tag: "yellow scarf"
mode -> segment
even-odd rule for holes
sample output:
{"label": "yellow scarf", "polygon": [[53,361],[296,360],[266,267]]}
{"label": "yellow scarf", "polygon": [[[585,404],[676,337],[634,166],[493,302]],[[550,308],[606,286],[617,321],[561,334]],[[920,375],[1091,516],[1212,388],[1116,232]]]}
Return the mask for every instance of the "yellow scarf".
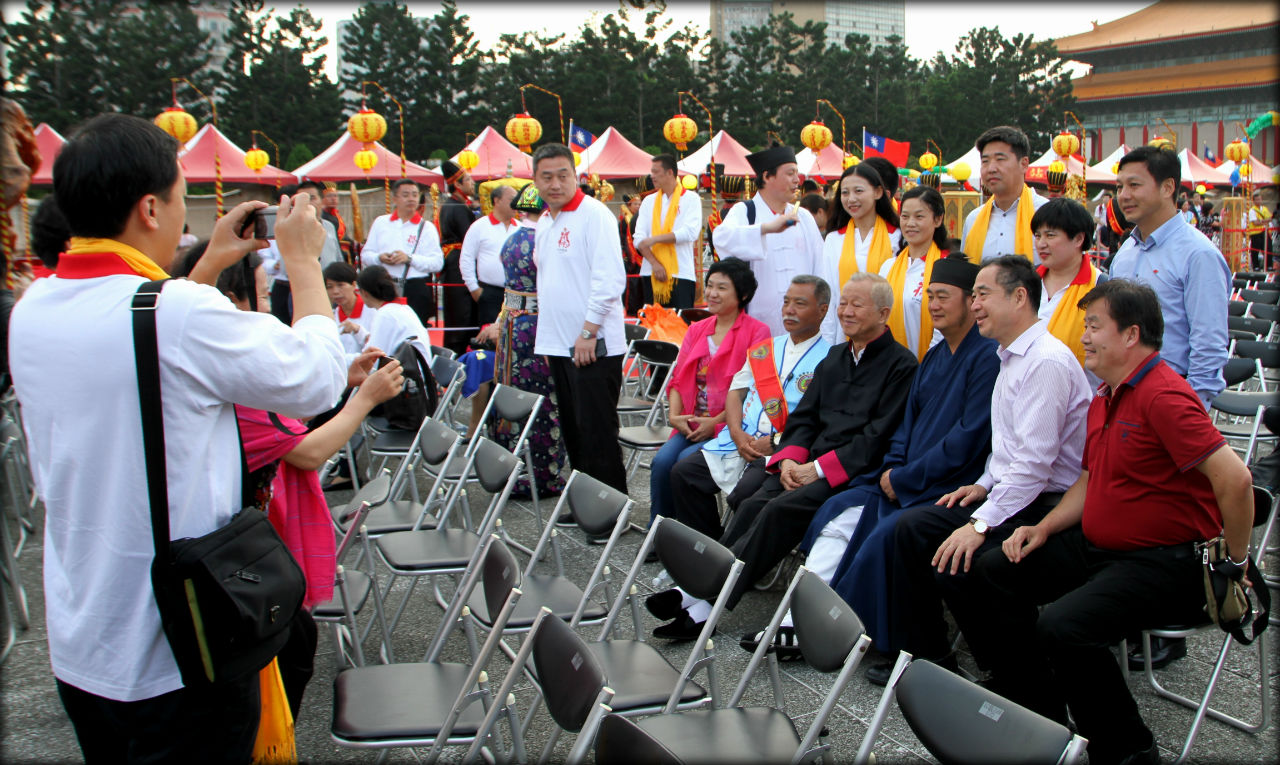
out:
{"label": "yellow scarf", "polygon": [[[654,298],[657,303],[666,303],[670,298],[678,268],[678,259],[674,242],[652,244],[652,251],[658,262],[667,271],[667,280],[661,281],[651,274]],[[677,215],[680,200],[684,190],[683,185],[677,184],[675,192],[669,199],[664,217],[661,205],[662,193],[659,189],[655,194],[651,231],[651,235],[655,235],[672,233]]]}
{"label": "yellow scarf", "polygon": [[[1025,184],[1018,200],[1015,227],[1014,253],[1022,255],[1031,260],[1033,251],[1033,235],[1031,229],[1031,220],[1035,211],[1031,188]],[[983,249],[995,200],[992,196],[981,208],[968,235],[965,239],[963,249],[972,263],[980,264],[983,259]]]}
{"label": "yellow scarf", "polygon": [[[1084,325],[1085,311],[1077,306],[1080,299],[1097,284],[1098,272],[1087,255],[1082,258],[1081,267],[1077,275],[1068,286],[1048,322],[1048,332],[1064,343],[1084,366],[1084,349],[1081,341]],[[1047,272],[1047,268],[1042,266],[1038,268],[1042,280]]]}
{"label": "yellow scarf", "polygon": [[168,278],[168,274],[146,255],[133,247],[113,239],[80,237],[71,237],[70,245],[65,255],[73,258],[79,255],[107,253],[119,256],[126,266],[141,276],[152,280]]}
{"label": "yellow scarf", "polygon": [[[904,249],[895,259],[887,279],[893,290],[895,305],[889,316],[888,325],[895,338],[907,346],[904,313],[905,299],[903,294],[907,273],[911,258],[908,250]],[[917,350],[917,359],[921,360],[929,349],[933,331],[932,319],[928,309],[928,299],[922,298],[920,308],[921,314]],[[942,255],[936,243],[932,243],[925,257],[925,269],[922,282],[922,290],[926,289],[930,281],[933,265]]]}
{"label": "yellow scarf", "polygon": [[[875,219],[873,232],[867,255],[867,273],[878,274],[882,265],[893,257],[893,253],[887,223],[878,214]],[[836,290],[840,289],[858,269],[856,255],[856,241],[857,235],[855,223],[851,219],[845,231],[839,267],[839,284],[832,287]]]}

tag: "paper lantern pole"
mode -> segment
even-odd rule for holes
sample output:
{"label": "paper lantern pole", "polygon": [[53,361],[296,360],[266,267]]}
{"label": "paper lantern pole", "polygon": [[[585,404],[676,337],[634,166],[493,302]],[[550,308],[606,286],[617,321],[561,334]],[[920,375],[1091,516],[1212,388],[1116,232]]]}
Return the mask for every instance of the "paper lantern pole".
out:
{"label": "paper lantern pole", "polygon": [[[224,215],[223,191],[220,157],[218,153],[218,144],[215,139],[214,146],[215,190],[216,210],[218,219]],[[185,83],[208,103],[211,110],[212,123],[216,131],[218,120],[216,106],[214,101],[185,77],[170,77],[171,85],[174,89],[176,102],[176,85],[180,82]]]}
{"label": "paper lantern pole", "polygon": [[561,136],[561,143],[567,144],[562,104],[562,100],[559,94],[532,83],[527,83],[519,87],[522,104],[522,109],[525,114],[529,113],[525,104],[525,96],[524,91],[528,88],[533,88],[556,98]]}
{"label": "paper lantern pole", "polygon": [[361,81],[362,93],[362,101],[364,97],[364,86],[371,85],[376,87],[391,101],[396,105],[399,113],[400,152],[401,174],[401,178],[407,177],[407,166],[404,145],[404,112],[402,104],[383,87],[378,83],[374,81]]}
{"label": "paper lantern pole", "polygon": [[262,131],[255,129],[251,129],[251,138],[253,138],[253,148],[257,148],[256,138],[260,136],[273,146],[275,154],[275,166],[277,170],[275,177],[275,189],[281,188],[281,176],[280,172],[279,147],[277,143]]}
{"label": "paper lantern pole", "polygon": [[[848,144],[846,122],[842,113],[828,100],[824,98],[817,99],[817,104],[824,104],[836,114],[840,121],[841,127],[841,146],[842,152],[848,153]],[[814,111],[817,112],[816,106]]]}
{"label": "paper lantern pole", "polygon": [[[718,216],[719,206],[717,200],[717,187],[715,155],[715,147],[713,145],[709,164],[710,168],[712,207],[713,214]],[[709,109],[690,91],[678,91],[677,96],[687,96],[695,102],[706,114],[708,122],[708,130],[709,142],[714,140],[715,133],[713,127],[712,115]]]}

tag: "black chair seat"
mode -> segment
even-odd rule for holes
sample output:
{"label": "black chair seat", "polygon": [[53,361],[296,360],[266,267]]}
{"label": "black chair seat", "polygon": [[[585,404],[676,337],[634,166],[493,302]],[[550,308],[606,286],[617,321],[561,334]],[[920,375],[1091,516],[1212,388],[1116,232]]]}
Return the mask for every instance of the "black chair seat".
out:
{"label": "black chair seat", "polygon": [[627,426],[619,429],[619,443],[624,446],[635,448],[654,448],[661,447],[669,438],[672,430],[670,426]]}
{"label": "black chair seat", "polygon": [[[570,580],[557,576],[545,574],[535,574],[523,579],[520,586],[523,595],[509,619],[507,625],[508,630],[530,628],[542,607],[548,608],[559,618],[567,622],[571,619],[583,595],[582,590]],[[468,601],[473,615],[484,625],[492,626],[492,618],[488,613],[483,592],[477,589]],[[583,620],[593,621],[605,618],[609,611],[596,602],[590,602],[584,612]]]}
{"label": "black chair seat", "polygon": [[[450,463],[449,468],[445,475],[446,481],[456,481],[460,479],[465,466],[466,461],[463,457],[461,447],[454,459]],[[421,467],[427,475],[433,478],[439,474],[441,463],[428,463],[424,462]]]}
{"label": "black chair seat", "polygon": [[[467,665],[451,663],[429,664],[411,664],[374,665],[346,670],[336,677],[334,687],[334,710],[331,731],[336,738],[347,741],[419,740],[431,738],[438,734],[469,672]],[[478,730],[486,711],[479,701],[467,706],[452,730],[454,736],[474,735]]]}
{"label": "black chair seat", "polygon": [[635,721],[638,726],[662,742],[664,746],[684,762],[706,762],[710,757],[716,761],[737,763],[752,762],[773,763],[790,761],[802,741],[791,720],[783,713],[771,707],[751,707],[687,711],[674,715],[658,715]]}
{"label": "black chair seat", "polygon": [[461,529],[440,529],[429,531],[412,531],[389,534],[375,541],[388,566],[396,570],[409,571],[442,568],[462,569],[466,567],[480,541],[475,533]]}
{"label": "black chair seat", "polygon": [[381,432],[392,430],[391,426],[386,418],[381,416],[374,416],[373,415],[366,417],[365,422],[369,427],[376,431]]}
{"label": "black chair seat", "polygon": [[380,432],[377,436],[373,438],[369,448],[371,452],[378,455],[387,454],[394,455],[407,453],[417,434],[416,431],[393,429]]}
{"label": "black chair seat", "polygon": [[[361,610],[372,590],[372,580],[368,575],[360,571],[353,570],[345,572],[346,588],[351,601],[351,608],[353,613]],[[324,603],[317,605],[312,612],[313,619],[323,621],[339,621],[345,619],[345,612],[339,591],[335,586],[334,597]]]}
{"label": "black chair seat", "polygon": [[[422,503],[406,500],[389,501],[372,507],[366,521],[370,536],[377,537],[397,532],[412,530],[422,513]],[[428,514],[422,521],[421,529],[435,529],[439,522],[434,515]]]}
{"label": "black chair seat", "polygon": [[[592,642],[587,645],[599,661],[615,693],[610,705],[613,710],[622,713],[638,709],[659,708],[664,705],[681,674],[650,644],[635,640],[612,640],[605,642]],[[681,692],[680,703],[689,703],[708,697],[707,690],[691,680]]]}

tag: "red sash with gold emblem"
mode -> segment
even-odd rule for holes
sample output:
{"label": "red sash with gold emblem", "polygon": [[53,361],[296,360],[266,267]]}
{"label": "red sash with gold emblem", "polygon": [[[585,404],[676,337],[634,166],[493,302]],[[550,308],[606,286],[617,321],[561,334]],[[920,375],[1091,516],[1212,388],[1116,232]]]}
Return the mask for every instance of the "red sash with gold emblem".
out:
{"label": "red sash with gold emblem", "polygon": [[774,359],[774,340],[770,337],[750,349],[748,353],[748,361],[764,411],[775,431],[779,433],[783,432],[788,413],[787,403]]}

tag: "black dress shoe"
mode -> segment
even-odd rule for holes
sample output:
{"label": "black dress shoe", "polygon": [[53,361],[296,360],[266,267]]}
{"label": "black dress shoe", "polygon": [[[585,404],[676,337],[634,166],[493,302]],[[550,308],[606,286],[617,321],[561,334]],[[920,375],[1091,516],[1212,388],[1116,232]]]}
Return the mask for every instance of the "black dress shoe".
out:
{"label": "black dress shoe", "polygon": [[1158,765],[1160,762],[1160,753],[1157,745],[1153,737],[1150,746],[1146,749],[1134,752],[1122,758],[1118,761],[1118,765]]}
{"label": "black dress shoe", "polygon": [[[803,659],[803,657],[794,628],[784,626],[778,628],[771,645],[769,651],[775,653],[779,661],[794,661]],[[749,633],[743,636],[739,643],[740,647],[747,652],[754,653],[757,649],[764,634],[764,630],[753,633]]]}
{"label": "black dress shoe", "polygon": [[[1153,669],[1161,669],[1176,660],[1186,656],[1186,643],[1184,638],[1171,639],[1155,637],[1151,637],[1151,656]],[[1144,664],[1141,640],[1139,639],[1131,648],[1127,658],[1128,666],[1131,671],[1144,671]]]}
{"label": "black dress shoe", "polygon": [[650,549],[645,558],[644,559],[643,563],[647,564],[656,563],[660,562],[660,558],[658,554],[655,549]]}
{"label": "black dress shoe", "polygon": [[680,592],[675,589],[669,589],[650,596],[646,598],[645,604],[648,611],[659,620],[668,621],[675,619],[685,612],[681,604],[683,600]]}
{"label": "black dress shoe", "polygon": [[[896,655],[893,661],[885,661],[868,667],[865,673],[866,678],[870,683],[879,687],[885,687],[890,679],[893,669],[896,664]],[[938,659],[928,659],[935,664],[954,673],[959,673],[958,660],[953,652]]]}
{"label": "black dress shoe", "polygon": [[322,491],[326,492],[333,491],[349,490],[353,488],[353,480],[349,477],[336,476],[326,481],[322,486]]}
{"label": "black dress shoe", "polygon": [[701,633],[706,622],[694,622],[686,610],[681,609],[678,617],[670,623],[655,628],[652,633],[654,637],[674,641],[687,641],[696,639]]}

